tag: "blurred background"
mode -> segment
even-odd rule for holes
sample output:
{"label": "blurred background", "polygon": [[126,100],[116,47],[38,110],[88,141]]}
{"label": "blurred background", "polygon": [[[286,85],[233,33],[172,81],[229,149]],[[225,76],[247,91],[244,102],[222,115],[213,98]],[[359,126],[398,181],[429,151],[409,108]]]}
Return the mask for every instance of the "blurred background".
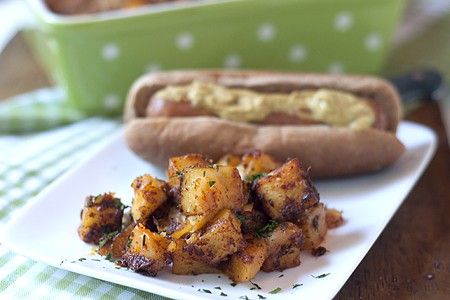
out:
{"label": "blurred background", "polygon": [[[343,73],[372,74],[387,77],[396,76],[412,70],[433,69],[440,73],[447,84],[450,74],[450,0],[385,0],[360,2],[351,0],[333,1],[254,0],[242,1],[218,1],[220,5],[203,5],[174,10],[151,12],[147,7],[131,9],[125,16],[115,13],[77,19],[45,12],[42,0],[0,0],[0,100],[12,99],[18,95],[48,87],[52,89],[49,93],[40,93],[40,98],[58,98],[58,105],[67,104],[71,107],[60,119],[65,124],[94,115],[101,114],[120,116],[124,99],[132,82],[144,73],[180,68],[248,68]],[[0,109],[0,128],[17,128],[22,121],[22,110],[14,108]],[[45,119],[41,112],[38,118]],[[183,5],[190,1],[179,1]],[[34,123],[43,124],[42,119]]]}

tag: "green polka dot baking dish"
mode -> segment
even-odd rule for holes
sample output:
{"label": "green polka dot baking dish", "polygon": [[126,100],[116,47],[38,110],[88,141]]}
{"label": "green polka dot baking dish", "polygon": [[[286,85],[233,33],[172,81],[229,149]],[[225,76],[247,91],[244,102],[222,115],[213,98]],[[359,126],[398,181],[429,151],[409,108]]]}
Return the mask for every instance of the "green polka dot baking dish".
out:
{"label": "green polka dot baking dish", "polygon": [[[67,94],[68,101],[81,110],[93,115],[120,115],[126,95],[132,83],[144,73],[178,69],[204,69],[208,68],[288,70],[304,72],[333,72],[367,74],[376,74],[380,72],[390,47],[394,31],[402,15],[405,0],[192,0],[170,1],[129,0],[124,2],[148,2],[141,5],[125,5],[120,8],[108,8],[71,14],[58,12],[51,6],[51,0],[26,0],[36,20],[36,26],[27,34],[36,53],[56,84],[61,85]],[[60,0],[53,3],[73,2],[72,9],[84,1],[76,0]]]}

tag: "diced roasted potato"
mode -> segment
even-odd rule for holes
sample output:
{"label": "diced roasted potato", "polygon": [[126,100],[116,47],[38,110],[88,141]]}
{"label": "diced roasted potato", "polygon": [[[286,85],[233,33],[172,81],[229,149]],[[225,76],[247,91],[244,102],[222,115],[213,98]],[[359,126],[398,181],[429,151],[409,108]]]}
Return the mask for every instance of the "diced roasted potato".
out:
{"label": "diced roasted potato", "polygon": [[209,273],[220,273],[220,270],[216,266],[207,264],[196,252],[190,251],[187,247],[186,241],[183,239],[176,239],[169,244],[168,250],[171,254],[172,258],[172,273],[179,275],[193,275]]}
{"label": "diced roasted potato", "polygon": [[305,236],[305,243],[302,250],[308,250],[312,248],[317,248],[323,241],[327,233],[326,212],[323,203],[317,203],[314,207],[310,208],[300,220],[295,223],[302,229]]}
{"label": "diced roasted potato", "polygon": [[124,229],[120,232],[115,234],[111,237],[106,236],[105,238],[101,240],[99,245],[98,254],[105,256],[109,256],[113,260],[118,260],[122,259],[123,255],[125,254],[131,233],[135,226],[135,224],[131,223]]}
{"label": "diced roasted potato", "polygon": [[220,165],[224,165],[237,167],[241,162],[241,157],[237,155],[233,154],[226,154],[218,160],[217,160],[216,164]]}
{"label": "diced roasted potato", "polygon": [[269,237],[266,238],[268,255],[261,268],[264,272],[280,271],[300,265],[300,256],[301,248],[304,243],[304,236],[302,230],[294,224],[289,222],[282,223],[270,233]]}
{"label": "diced roasted potato", "polygon": [[243,248],[244,244],[244,239],[240,229],[240,221],[232,211],[228,209],[223,209],[198,233],[194,233],[187,241],[186,249],[195,253],[202,258],[203,261],[210,265],[216,264],[220,262],[230,255]]}
{"label": "diced roasted potato", "polygon": [[169,165],[166,171],[168,181],[170,188],[178,188],[180,184],[180,176],[185,168],[190,168],[202,166],[207,166],[213,163],[200,154],[188,154],[181,156],[173,157],[169,159]]}
{"label": "diced roasted potato", "polygon": [[342,211],[339,211],[335,209],[325,208],[326,222],[328,230],[329,229],[336,228],[342,225],[344,221],[342,214]]}
{"label": "diced roasted potato", "polygon": [[156,276],[157,272],[163,269],[167,263],[167,249],[170,242],[164,235],[152,232],[139,222],[131,232],[129,246],[124,256],[124,260],[131,269],[149,276]]}
{"label": "diced roasted potato", "polygon": [[227,208],[234,210],[241,208],[244,204],[244,200],[242,180],[238,171],[235,167],[229,166],[225,166],[213,165],[213,166],[190,168],[184,170],[182,177],[180,203],[182,212],[188,215],[200,215],[207,214],[214,215],[222,209]]}
{"label": "diced roasted potato", "polygon": [[262,238],[256,238],[251,240],[246,241],[246,245],[244,249],[237,252],[231,255],[230,259],[223,264],[222,269],[225,274],[234,282],[246,282],[250,280],[255,277],[255,276],[261,268],[268,255],[267,249],[267,245],[266,241]]}
{"label": "diced roasted potato", "polygon": [[245,282],[251,280],[261,270],[266,272],[279,271],[297,266],[301,263],[300,252],[308,249],[314,257],[324,255],[328,250],[321,245],[329,229],[343,224],[342,212],[326,208],[319,200],[319,195],[310,178],[296,158],[282,164],[266,153],[255,150],[240,157],[230,154],[223,157],[215,164],[200,154],[191,154],[171,158],[167,170],[168,182],[146,175],[136,178],[131,185],[135,192],[131,209],[124,215],[124,205],[111,193],[87,198],[81,215],[82,221],[78,231],[83,240],[99,244],[98,253],[120,265],[152,277],[169,265],[174,275],[192,275],[208,273],[224,273],[234,282]]}
{"label": "diced roasted potato", "polygon": [[133,219],[136,223],[146,223],[148,219],[156,210],[159,206],[166,202],[168,198],[167,194],[168,188],[167,183],[161,180],[154,178],[150,175],[146,174],[135,179],[132,184],[132,188],[134,189],[134,199],[131,208],[131,215]]}
{"label": "diced roasted potato", "polygon": [[244,178],[252,181],[256,178],[261,176],[281,166],[281,163],[277,161],[271,156],[259,150],[255,150],[243,155],[241,165]]}
{"label": "diced roasted potato", "polygon": [[319,195],[307,173],[302,167],[298,159],[292,159],[287,162],[277,169],[269,173],[265,176],[254,181],[252,189],[255,193],[256,199],[266,214],[275,220],[280,222],[285,221],[292,221],[297,219],[303,215],[304,211],[312,206],[319,201]]}
{"label": "diced roasted potato", "polygon": [[98,244],[102,237],[109,233],[121,230],[124,206],[119,199],[114,196],[114,193],[107,193],[97,196],[87,196],[81,214],[81,223],[78,229],[78,233],[81,239],[86,242]]}

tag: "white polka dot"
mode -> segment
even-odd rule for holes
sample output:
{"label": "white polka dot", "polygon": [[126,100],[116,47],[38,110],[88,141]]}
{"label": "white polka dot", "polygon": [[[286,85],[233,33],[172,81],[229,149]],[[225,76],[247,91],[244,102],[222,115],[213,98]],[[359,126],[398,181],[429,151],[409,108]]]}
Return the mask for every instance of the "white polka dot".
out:
{"label": "white polka dot", "polygon": [[103,58],[106,60],[112,60],[116,59],[119,55],[120,54],[120,50],[117,44],[111,43],[103,46],[101,53]]}
{"label": "white polka dot", "polygon": [[51,38],[47,40],[47,46],[49,47],[50,51],[55,52],[57,52],[59,50],[59,46],[57,40],[52,38]]}
{"label": "white polka dot", "polygon": [[156,63],[151,63],[153,64],[150,64],[146,67],[144,71],[146,72],[144,73],[155,73],[159,72],[162,68],[160,64]]}
{"label": "white polka dot", "polygon": [[229,69],[233,69],[238,68],[242,66],[242,59],[240,55],[236,54],[230,54],[226,56],[224,60],[224,67],[228,68]]}
{"label": "white polka dot", "polygon": [[176,42],[177,47],[181,50],[187,50],[193,47],[194,42],[194,38],[192,34],[187,32],[181,34],[177,37]]}
{"label": "white polka dot", "polygon": [[105,97],[103,101],[103,105],[106,109],[111,110],[117,109],[120,105],[121,104],[121,100],[119,96],[115,94],[110,94],[106,96]]}
{"label": "white polka dot", "polygon": [[330,64],[328,68],[328,72],[333,73],[340,74],[338,73],[342,73],[346,70],[345,69],[344,65],[340,62],[334,62]]}
{"label": "white polka dot", "polygon": [[353,24],[353,17],[351,14],[351,13],[345,11],[340,13],[335,17],[334,23],[335,29],[339,31],[345,31],[351,28]]}
{"label": "white polka dot", "polygon": [[292,62],[300,62],[305,60],[307,56],[307,51],[306,46],[298,44],[300,45],[295,45],[291,48],[289,53],[289,57]]}
{"label": "white polka dot", "polygon": [[258,29],[257,35],[259,40],[263,42],[267,42],[271,40],[275,37],[276,33],[276,30],[273,24],[267,23],[262,23]]}
{"label": "white polka dot", "polygon": [[365,41],[365,46],[367,50],[372,51],[374,51],[379,50],[383,43],[381,35],[377,33],[373,33],[368,36],[367,37]]}

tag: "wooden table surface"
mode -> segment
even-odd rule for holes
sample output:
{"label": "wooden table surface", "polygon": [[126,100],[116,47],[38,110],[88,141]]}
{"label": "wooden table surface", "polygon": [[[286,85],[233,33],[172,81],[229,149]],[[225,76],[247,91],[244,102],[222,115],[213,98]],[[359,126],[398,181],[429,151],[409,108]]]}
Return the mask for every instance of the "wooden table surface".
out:
{"label": "wooden table surface", "polygon": [[[434,102],[428,102],[406,116],[407,120],[418,122],[430,127],[438,134],[439,142],[436,154],[425,172],[371,249],[338,294],[335,299],[450,299],[450,152],[438,105]],[[0,57],[0,99],[31,90],[51,84],[43,71],[33,58],[22,37],[18,35],[8,46]]]}

